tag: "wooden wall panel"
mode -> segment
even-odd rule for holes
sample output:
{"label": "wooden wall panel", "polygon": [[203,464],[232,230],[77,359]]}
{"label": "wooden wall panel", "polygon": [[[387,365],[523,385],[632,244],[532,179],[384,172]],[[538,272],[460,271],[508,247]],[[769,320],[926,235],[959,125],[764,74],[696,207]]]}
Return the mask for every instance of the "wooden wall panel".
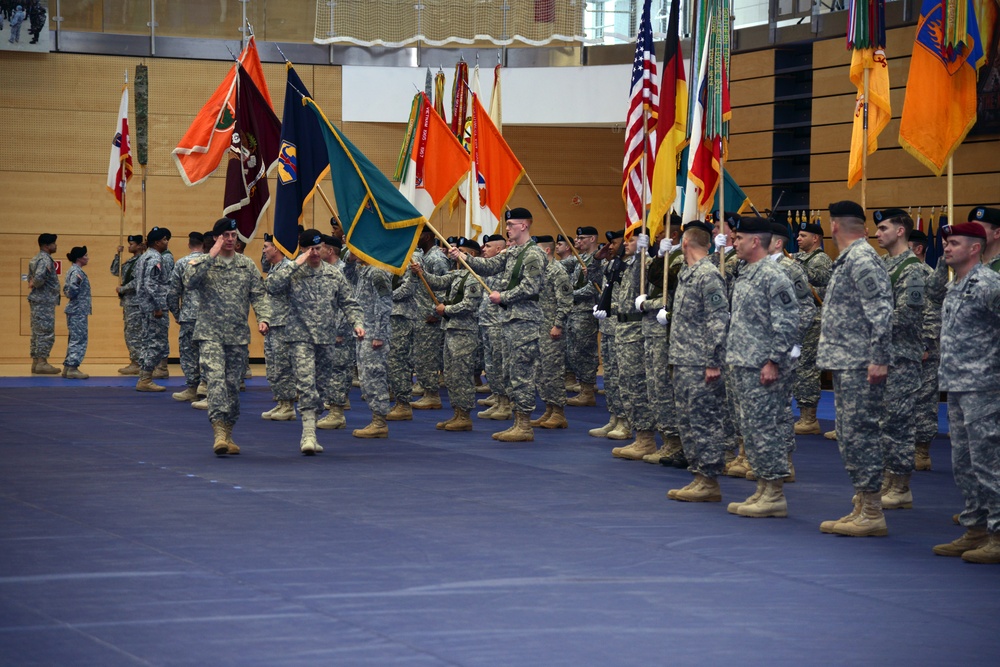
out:
{"label": "wooden wall panel", "polygon": [[[732,82],[758,78],[772,78],[774,69],[774,53],[771,49],[751,52],[732,54],[730,65],[731,70],[730,77]],[[732,103],[736,105],[736,99]]]}

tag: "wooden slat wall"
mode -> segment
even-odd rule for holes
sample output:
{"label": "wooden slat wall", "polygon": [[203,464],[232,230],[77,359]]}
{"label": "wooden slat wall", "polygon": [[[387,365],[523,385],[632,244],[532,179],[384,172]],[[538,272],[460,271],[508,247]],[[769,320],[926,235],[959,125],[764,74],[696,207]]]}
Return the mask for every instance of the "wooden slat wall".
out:
{"label": "wooden slat wall", "polygon": [[[731,62],[731,101],[733,113],[730,129],[729,154],[726,167],[754,204],[761,210],[769,205],[771,197],[774,103],[774,51],[757,51],[733,55]],[[727,208],[733,209],[727,201]]]}

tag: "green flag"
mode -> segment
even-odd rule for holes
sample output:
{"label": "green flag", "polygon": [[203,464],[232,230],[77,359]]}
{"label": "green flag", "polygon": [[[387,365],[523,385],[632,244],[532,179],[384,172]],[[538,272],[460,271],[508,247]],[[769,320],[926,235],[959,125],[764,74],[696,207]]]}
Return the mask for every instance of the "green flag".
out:
{"label": "green flag", "polygon": [[349,141],[345,135],[332,125],[323,112],[311,98],[303,98],[303,104],[308,105],[317,116],[330,162],[330,174],[347,245],[354,254],[368,263],[400,275],[405,272],[426,220],[386,177]]}

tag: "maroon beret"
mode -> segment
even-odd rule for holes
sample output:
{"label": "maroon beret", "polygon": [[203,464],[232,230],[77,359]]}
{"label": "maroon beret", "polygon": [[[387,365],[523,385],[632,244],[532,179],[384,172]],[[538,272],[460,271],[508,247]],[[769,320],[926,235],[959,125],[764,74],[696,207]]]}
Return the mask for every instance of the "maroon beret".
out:
{"label": "maroon beret", "polygon": [[952,225],[946,225],[942,230],[942,235],[946,238],[953,235],[965,236],[977,238],[986,239],[986,232],[982,225],[977,222],[965,222]]}

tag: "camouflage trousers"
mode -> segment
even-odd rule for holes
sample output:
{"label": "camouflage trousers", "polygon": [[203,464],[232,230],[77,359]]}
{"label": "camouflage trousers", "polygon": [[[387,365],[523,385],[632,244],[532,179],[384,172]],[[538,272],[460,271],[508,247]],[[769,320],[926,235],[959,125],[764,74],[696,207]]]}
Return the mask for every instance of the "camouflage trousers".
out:
{"label": "camouflage trousers", "polygon": [[789,475],[785,410],[786,404],[790,399],[790,383],[781,379],[769,385],[761,384],[761,369],[735,366],[731,368],[734,383],[739,394],[741,423],[745,452],[749,463],[760,479],[770,481],[781,479]]}
{"label": "camouflage trousers", "polygon": [[726,452],[738,452],[739,441],[742,437],[739,393],[733,376],[732,367],[723,366],[722,371],[726,397],[726,403],[723,415],[723,436]]}
{"label": "camouflage trousers", "polygon": [[142,329],[139,359],[140,369],[146,372],[152,372],[159,363],[168,357],[169,351],[169,315],[165,310],[161,318],[155,318],[152,312],[141,312]]}
{"label": "camouflage trousers", "polygon": [[724,382],[721,377],[713,383],[706,383],[704,367],[674,366],[672,382],[677,418],[677,428],[690,471],[714,478],[722,474],[724,467],[724,442],[721,437],[723,416],[727,411]]}
{"label": "camouflage trousers", "polygon": [[142,312],[137,306],[127,305],[123,309],[124,333],[124,340],[129,353],[129,359],[138,363],[141,348],[142,332]]}
{"label": "camouflage trousers", "polygon": [[185,382],[188,387],[196,388],[201,381],[201,368],[198,342],[193,340],[195,322],[179,322],[178,346],[180,365],[185,378]]}
{"label": "camouflage trousers", "polygon": [[841,456],[855,491],[874,493],[882,488],[884,461],[880,439],[879,419],[884,407],[885,382],[874,386],[868,383],[866,368],[832,371],[835,402],[836,435]]}
{"label": "camouflage trousers", "polygon": [[48,304],[29,302],[30,310],[30,323],[31,329],[30,350],[32,358],[47,358],[51,353],[55,340],[55,304]]}
{"label": "camouflage trousers", "polygon": [[940,358],[935,353],[921,363],[921,382],[915,398],[913,421],[914,421],[915,441],[928,443],[937,436],[939,427],[938,418],[940,399],[938,384],[938,369]]}
{"label": "camouflage trousers", "polygon": [[641,335],[636,337],[634,332],[628,331],[625,327],[634,327],[641,330],[641,323],[620,323],[616,336],[615,347],[616,362],[618,370],[618,389],[621,403],[632,427],[638,431],[655,431],[657,426],[648,398],[644,343]]}
{"label": "camouflage trousers", "polygon": [[884,389],[884,406],[880,418],[881,440],[886,471],[894,474],[903,475],[912,474],[914,467],[915,441],[914,409],[917,392],[920,386],[921,363],[916,361],[900,361],[890,366]]}
{"label": "camouflage trousers", "polygon": [[567,361],[567,369],[573,372],[580,383],[595,384],[599,361],[598,356],[598,324],[589,308],[585,311],[574,308],[570,313],[568,321]]}
{"label": "camouflage trousers", "polygon": [[535,381],[539,352],[537,322],[515,320],[506,323],[502,329],[503,355],[503,369],[504,385],[510,390],[508,395],[515,411],[529,414],[535,409]]}
{"label": "camouflage trousers", "polygon": [[333,391],[334,346],[330,344],[318,344],[302,341],[292,341],[284,344],[294,372],[295,389],[299,393],[299,410],[321,412],[323,408],[323,397],[331,395]]}
{"label": "camouflage trousers", "polygon": [[964,508],[959,517],[960,522],[964,527],[986,526],[990,533],[1000,533],[1000,392],[996,391],[981,392],[948,392],[948,407],[954,479],[964,498]]}
{"label": "camouflage trousers", "polygon": [[353,378],[353,369],[352,354],[355,350],[355,343],[353,337],[343,339],[333,344],[332,379],[329,389],[331,393],[323,395],[323,399],[333,405],[344,405],[347,401]]}
{"label": "camouflage trousers", "polygon": [[410,319],[402,316],[392,315],[391,319],[390,352],[388,360],[389,386],[390,392],[397,402],[409,401],[412,386],[413,374],[413,364],[412,355],[414,339],[414,322]]}
{"label": "camouflage trousers", "polygon": [[783,412],[782,424],[781,428],[785,438],[788,454],[792,454],[796,449],[796,442],[794,428],[794,424],[796,420],[792,410],[791,403],[794,387],[797,381],[798,369],[793,360],[791,367],[787,371],[783,370],[782,371],[778,381],[781,385],[781,390],[787,398]]}
{"label": "camouflage trousers", "polygon": [[603,383],[608,410],[611,415],[622,417],[626,416],[619,392],[619,373],[616,350],[616,336],[601,333],[600,351],[603,368]]}
{"label": "camouflage trousers", "polygon": [[492,393],[501,396],[508,396],[509,388],[504,384],[503,363],[503,351],[502,330],[501,326],[488,326],[482,328],[483,333],[484,363],[487,379]]}
{"label": "camouflage trousers", "polygon": [[290,348],[288,342],[284,340],[285,326],[270,326],[264,340],[265,370],[268,383],[275,401],[289,401],[294,400],[296,393],[296,379],[294,374]]}
{"label": "camouflage trousers", "polygon": [[474,333],[476,340],[474,378],[478,378],[483,374],[485,367],[484,347],[483,334],[483,329],[477,325],[477,327]]}
{"label": "camouflage trousers", "polygon": [[88,343],[88,322],[89,316],[85,314],[67,314],[67,327],[69,335],[66,356],[64,362],[64,366],[73,367],[77,367],[81,364],[86,352]]}
{"label": "camouflage trousers", "polygon": [[450,329],[445,331],[444,344],[444,365],[443,372],[450,402],[452,407],[469,411],[475,407],[475,388],[474,384],[475,364],[475,350],[477,338],[477,330]]}
{"label": "camouflage trousers", "polygon": [[[365,338],[356,341],[356,349],[361,389],[373,414],[385,416],[389,413],[388,364],[390,342],[385,340],[380,348],[374,350],[371,339]],[[434,384],[429,386],[437,387],[438,380],[434,377]]]}
{"label": "camouflage trousers", "polygon": [[562,407],[566,405],[565,374],[566,336],[565,331],[557,341],[551,338],[549,327],[543,326],[539,332],[538,344],[539,356],[535,381],[539,397],[545,404]]}
{"label": "camouflage trousers", "polygon": [[669,370],[669,361],[668,357],[669,339],[668,335],[647,335],[644,340],[647,393],[647,399],[652,411],[657,430],[665,437],[678,437],[678,417],[675,403],[674,386]]}
{"label": "camouflage trousers", "polygon": [[440,323],[429,323],[417,320],[414,324],[414,333],[412,353],[412,360],[417,381],[426,389],[434,390],[438,388],[439,384],[438,374],[442,369],[444,331],[440,327]]}
{"label": "camouflage trousers", "polygon": [[801,346],[801,356],[799,357],[794,386],[794,397],[799,407],[817,407],[821,394],[821,371],[816,364],[820,327],[820,322],[817,318],[807,331]]}
{"label": "camouflage trousers", "polygon": [[239,386],[245,372],[248,358],[248,345],[225,345],[216,340],[200,340],[199,347],[204,381],[207,385],[208,417],[212,423],[219,421],[233,424],[239,419],[240,411]]}

